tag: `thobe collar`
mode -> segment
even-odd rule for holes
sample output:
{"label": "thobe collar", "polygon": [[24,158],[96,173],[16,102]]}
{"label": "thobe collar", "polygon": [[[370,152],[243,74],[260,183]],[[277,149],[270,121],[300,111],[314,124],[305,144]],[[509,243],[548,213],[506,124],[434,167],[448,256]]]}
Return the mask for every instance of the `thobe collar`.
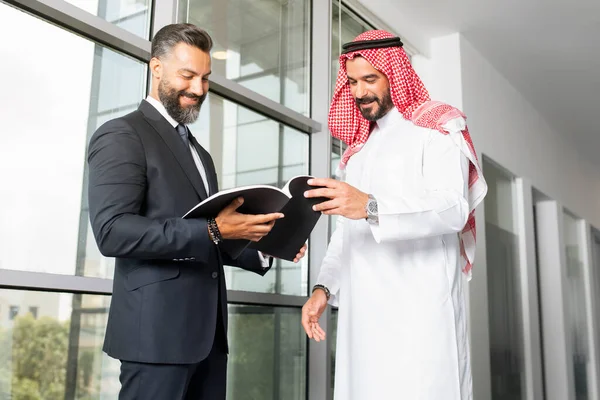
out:
{"label": "thobe collar", "polygon": [[377,126],[382,131],[387,129],[402,122],[404,118],[403,118],[402,114],[398,111],[396,107],[393,107],[387,114],[375,122]]}

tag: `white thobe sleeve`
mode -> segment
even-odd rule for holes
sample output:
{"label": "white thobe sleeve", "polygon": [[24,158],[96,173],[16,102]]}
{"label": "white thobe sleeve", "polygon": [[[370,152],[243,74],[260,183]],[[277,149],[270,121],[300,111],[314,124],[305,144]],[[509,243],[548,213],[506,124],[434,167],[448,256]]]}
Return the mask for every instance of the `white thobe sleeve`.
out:
{"label": "white thobe sleeve", "polygon": [[[425,191],[419,195],[411,196],[402,196],[389,193],[372,193],[378,202],[379,225],[370,225],[374,237],[377,242],[399,240],[408,240],[459,232],[463,229],[469,216],[468,191],[469,161],[456,144],[450,135],[461,135],[461,132],[453,132],[447,135],[432,131],[433,138],[425,146],[423,156],[423,177],[425,181]],[[402,185],[402,182],[390,182],[389,185]]]}
{"label": "white thobe sleeve", "polygon": [[344,217],[338,216],[336,223],[336,228],[332,236],[325,256],[322,263],[318,278],[316,283],[326,286],[330,290],[330,295],[329,303],[334,306],[337,306],[341,275],[341,257],[343,249],[343,233]]}

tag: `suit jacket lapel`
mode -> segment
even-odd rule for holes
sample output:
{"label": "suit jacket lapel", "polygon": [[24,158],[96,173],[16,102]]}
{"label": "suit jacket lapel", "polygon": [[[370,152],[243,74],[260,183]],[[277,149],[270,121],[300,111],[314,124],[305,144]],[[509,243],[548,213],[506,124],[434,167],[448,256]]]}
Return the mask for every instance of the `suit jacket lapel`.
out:
{"label": "suit jacket lapel", "polygon": [[158,133],[162,138],[176,159],[200,198],[202,200],[208,197],[201,177],[197,167],[191,155],[189,147],[186,147],[177,132],[161,114],[149,103],[143,100],[138,109],[142,112],[149,123]]}
{"label": "suit jacket lapel", "polygon": [[194,136],[190,132],[190,140],[197,152],[205,169],[207,177],[209,190],[209,196],[214,194],[218,192],[218,182],[215,168],[214,164],[210,155],[199,143]]}

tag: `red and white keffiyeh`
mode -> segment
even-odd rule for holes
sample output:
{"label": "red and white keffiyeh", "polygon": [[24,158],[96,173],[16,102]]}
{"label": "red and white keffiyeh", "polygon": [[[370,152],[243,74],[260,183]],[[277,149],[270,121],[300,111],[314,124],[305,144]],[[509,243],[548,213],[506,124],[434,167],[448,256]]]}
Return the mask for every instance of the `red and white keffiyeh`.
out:
{"label": "red and white keffiyeh", "polygon": [[[376,69],[387,76],[390,86],[390,95],[393,103],[405,119],[412,121],[415,125],[436,130],[444,134],[461,131],[462,135],[452,135],[460,138],[456,142],[470,162],[469,171],[469,185],[468,198],[470,214],[467,222],[460,235],[461,251],[464,261],[463,272],[470,278],[475,250],[476,230],[474,210],[481,201],[488,190],[480,168],[475,150],[465,122],[466,117],[460,110],[441,102],[431,101],[428,92],[412,67],[403,47],[389,47],[387,48],[363,49],[340,55],[340,67],[330,108],[328,122],[332,136],[345,142],[348,146],[341,159],[340,169],[344,169],[351,156],[359,151],[367,141],[371,130],[371,123],[362,116],[351,93],[346,70],[346,61],[357,56],[362,56]],[[395,36],[383,30],[367,31],[355,38],[353,42],[391,38]]]}

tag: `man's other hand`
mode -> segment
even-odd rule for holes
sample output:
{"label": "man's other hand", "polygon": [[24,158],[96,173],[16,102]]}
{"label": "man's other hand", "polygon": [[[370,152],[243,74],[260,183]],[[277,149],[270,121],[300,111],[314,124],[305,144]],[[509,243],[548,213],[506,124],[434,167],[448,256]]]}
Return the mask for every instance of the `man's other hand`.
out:
{"label": "man's other hand", "polygon": [[293,261],[294,263],[298,263],[306,254],[307,248],[307,244],[304,244],[304,245],[300,250]]}
{"label": "man's other hand", "polygon": [[355,220],[367,218],[366,207],[368,200],[368,194],[362,192],[356,188],[344,182],[342,182],[332,179],[327,178],[323,179],[309,179],[308,184],[312,186],[319,186],[320,188],[309,190],[304,193],[305,197],[310,198],[323,197],[331,199],[313,206],[313,210],[321,212],[326,215],[340,215]]}
{"label": "man's other hand", "polygon": [[285,216],[281,213],[277,213],[253,215],[242,214],[237,212],[237,209],[243,204],[244,200],[240,197],[234,201],[220,212],[215,219],[220,233],[223,239],[243,239],[257,242],[269,233],[277,220]]}
{"label": "man's other hand", "polygon": [[305,304],[302,309],[302,325],[308,337],[318,342],[326,339],[326,334],[319,324],[319,319],[327,307],[327,298],[325,292],[320,289],[316,289],[310,298]]}

